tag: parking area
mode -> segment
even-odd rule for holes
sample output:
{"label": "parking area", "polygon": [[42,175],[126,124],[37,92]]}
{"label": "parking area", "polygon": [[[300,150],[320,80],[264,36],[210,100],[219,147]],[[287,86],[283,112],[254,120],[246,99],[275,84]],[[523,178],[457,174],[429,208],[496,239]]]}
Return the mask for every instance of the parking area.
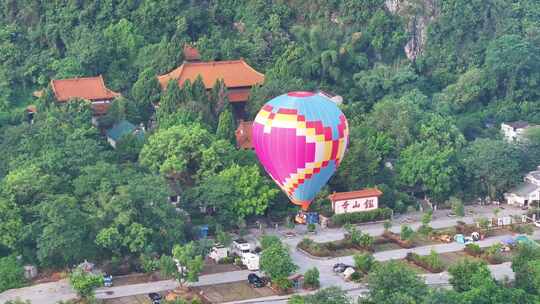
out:
{"label": "parking area", "polygon": [[238,301],[276,295],[277,293],[269,287],[253,288],[245,281],[237,281],[239,282],[234,282],[198,287],[193,288],[195,292],[205,298],[209,303],[218,303]]}

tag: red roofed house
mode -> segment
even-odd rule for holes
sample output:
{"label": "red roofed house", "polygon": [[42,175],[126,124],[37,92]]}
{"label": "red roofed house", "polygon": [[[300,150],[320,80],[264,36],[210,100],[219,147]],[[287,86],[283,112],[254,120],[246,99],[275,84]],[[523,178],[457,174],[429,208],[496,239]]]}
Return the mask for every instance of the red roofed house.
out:
{"label": "red roofed house", "polygon": [[253,149],[252,138],[252,126],[253,122],[251,121],[240,121],[238,127],[235,132],[237,146],[242,149]]}
{"label": "red roofed house", "polygon": [[235,117],[241,119],[244,115],[245,103],[248,101],[251,88],[264,82],[264,74],[260,73],[247,64],[243,59],[238,60],[203,62],[184,62],[181,66],[166,74],[157,77],[162,89],[166,89],[167,85],[170,80],[177,80],[180,86],[183,86],[184,82],[188,80],[193,83],[197,78],[200,75],[207,90],[211,90],[216,82],[222,78],[227,88],[229,101],[233,106]]}
{"label": "red roofed house", "polygon": [[51,80],[51,87],[57,102],[64,103],[74,99],[83,99],[91,102],[91,107],[95,116],[105,115],[113,99],[120,96],[122,94],[114,92],[106,87],[102,75],[95,77],[89,77],[55,80]]}
{"label": "red roofed house", "polygon": [[184,59],[185,61],[190,62],[198,62],[202,59],[201,58],[199,51],[198,52],[197,48],[193,47],[188,44],[185,44],[183,49]]}
{"label": "red roofed house", "polygon": [[328,197],[332,204],[332,209],[335,214],[340,214],[354,212],[359,212],[371,210],[378,208],[378,199],[383,193],[379,190],[375,188],[369,188],[357,191],[345,192],[337,193],[335,192]]}

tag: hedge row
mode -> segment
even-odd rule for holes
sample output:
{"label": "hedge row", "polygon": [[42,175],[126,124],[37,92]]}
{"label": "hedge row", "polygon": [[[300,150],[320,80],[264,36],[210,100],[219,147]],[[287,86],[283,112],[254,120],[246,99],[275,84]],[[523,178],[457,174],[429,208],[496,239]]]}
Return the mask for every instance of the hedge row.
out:
{"label": "hedge row", "polygon": [[368,211],[351,213],[337,214],[333,215],[331,219],[333,225],[340,226],[348,223],[353,224],[364,223],[368,222],[385,220],[390,218],[392,214],[392,210],[389,208],[381,208]]}

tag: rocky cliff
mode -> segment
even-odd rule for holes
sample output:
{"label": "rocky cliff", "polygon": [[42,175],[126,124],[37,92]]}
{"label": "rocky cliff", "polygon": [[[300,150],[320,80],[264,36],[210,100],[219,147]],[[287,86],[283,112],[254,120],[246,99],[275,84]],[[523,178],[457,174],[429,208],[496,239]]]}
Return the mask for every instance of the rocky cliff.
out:
{"label": "rocky cliff", "polygon": [[385,4],[388,10],[393,13],[401,15],[406,19],[408,30],[411,35],[410,39],[405,46],[405,52],[408,58],[413,61],[422,53],[425,45],[428,25],[438,16],[439,12],[436,4],[436,0],[386,0]]}

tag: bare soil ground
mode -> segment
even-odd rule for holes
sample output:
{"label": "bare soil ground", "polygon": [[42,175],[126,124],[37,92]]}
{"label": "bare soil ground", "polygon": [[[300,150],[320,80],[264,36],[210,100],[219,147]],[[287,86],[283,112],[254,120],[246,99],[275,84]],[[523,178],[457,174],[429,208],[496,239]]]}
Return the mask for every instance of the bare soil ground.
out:
{"label": "bare soil ground", "polygon": [[228,272],[241,270],[242,269],[232,264],[218,264],[212,261],[207,259],[205,262],[201,275],[215,274],[218,273]]}
{"label": "bare soil ground", "polygon": [[[148,296],[146,295],[138,295],[134,296],[131,296],[112,299],[108,299],[103,301],[103,304],[151,304],[151,302]],[[165,294],[164,293],[160,293],[164,298]]]}
{"label": "bare soil ground", "polygon": [[200,294],[212,303],[218,303],[238,301],[262,297],[272,296],[277,294],[275,291],[268,287],[258,288],[253,288],[245,281],[228,283],[198,287],[192,288],[196,293]]}
{"label": "bare soil ground", "polygon": [[161,277],[158,272],[153,272],[155,273],[135,273],[127,275],[113,277],[113,282],[114,286],[119,286],[135,284],[151,282],[167,279],[165,278],[161,278]]}
{"label": "bare soil ground", "polygon": [[440,254],[440,257],[446,269],[452,265],[460,261],[465,259],[477,261],[482,261],[483,259],[475,257],[469,255],[463,251],[458,251],[456,252],[452,252],[444,253]]}

